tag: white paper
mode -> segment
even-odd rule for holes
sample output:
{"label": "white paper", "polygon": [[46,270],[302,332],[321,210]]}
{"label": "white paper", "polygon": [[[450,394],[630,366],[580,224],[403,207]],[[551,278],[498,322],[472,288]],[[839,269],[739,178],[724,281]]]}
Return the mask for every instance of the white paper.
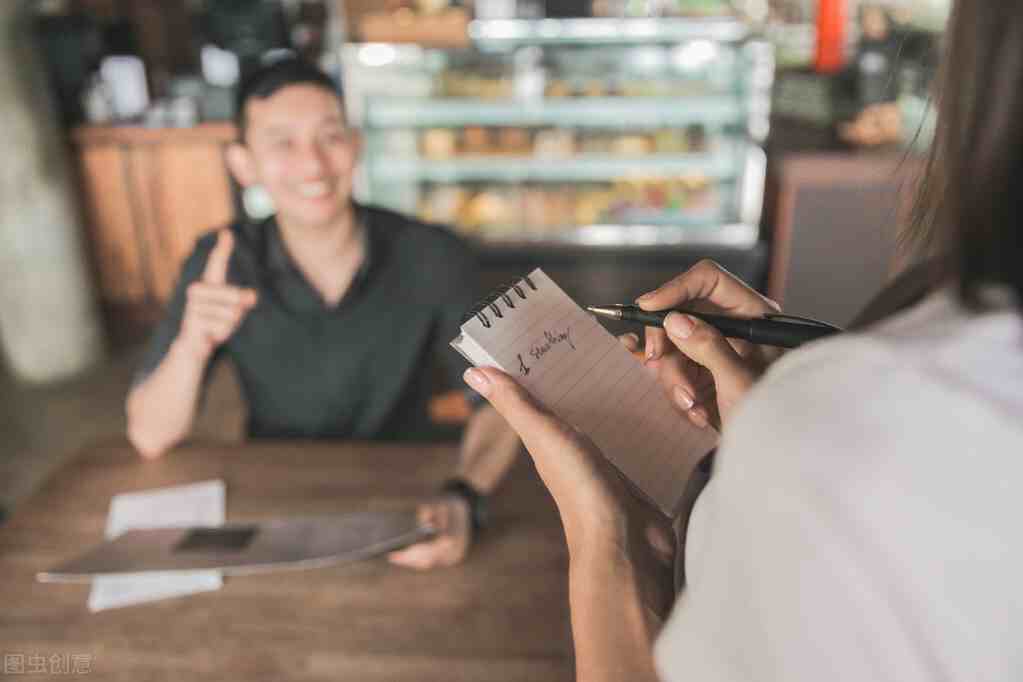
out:
{"label": "white paper", "polygon": [[[222,525],[225,521],[225,484],[220,479],[198,483],[113,496],[104,537],[111,539],[130,529]],[[177,571],[129,578],[99,577],[94,580],[88,601],[88,609],[93,612],[218,589],[222,586],[222,575],[216,571]]]}

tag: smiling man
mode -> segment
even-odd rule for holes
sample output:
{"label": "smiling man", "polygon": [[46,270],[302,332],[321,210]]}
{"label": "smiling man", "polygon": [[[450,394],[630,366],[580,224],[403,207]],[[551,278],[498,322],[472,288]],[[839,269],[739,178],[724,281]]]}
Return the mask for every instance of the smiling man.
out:
{"label": "smiling man", "polygon": [[[361,141],[347,125],[340,93],[328,75],[296,58],[269,65],[247,77],[239,90],[237,112],[239,139],[228,151],[229,169],[242,186],[263,186],[273,200],[277,215],[261,222],[242,221],[202,237],[185,263],[165,317],[157,327],[127,402],[128,436],[143,457],[159,457],[189,434],[210,365],[227,355],[236,366],[248,413],[248,432],[251,437],[426,441],[446,436],[428,418],[427,403],[440,386],[460,386],[460,365],[447,344],[458,332],[462,315],[475,301],[478,270],[469,248],[449,231],[354,202],[350,194]],[[391,561],[418,568],[454,564],[464,557],[474,530],[482,526],[485,499],[512,462],[518,449],[518,439],[491,407],[476,410],[465,431],[458,469],[436,499],[423,503],[419,512],[443,531],[438,538],[394,554]],[[381,462],[382,474],[401,462]]]}

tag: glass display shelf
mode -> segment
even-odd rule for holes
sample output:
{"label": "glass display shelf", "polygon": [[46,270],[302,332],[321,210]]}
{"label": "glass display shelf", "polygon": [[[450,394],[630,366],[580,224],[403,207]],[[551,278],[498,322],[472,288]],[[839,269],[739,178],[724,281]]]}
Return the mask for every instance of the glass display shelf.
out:
{"label": "glass display shelf", "polygon": [[625,120],[635,127],[682,127],[699,122],[719,128],[741,125],[747,113],[735,105],[734,98],[706,96],[685,99],[684,103],[677,98],[596,98],[556,100],[546,99],[499,101],[486,101],[452,98],[425,99],[404,97],[370,98],[367,103],[365,123],[373,128],[449,127],[471,125],[594,127],[619,126]]}
{"label": "glass display shelf", "polygon": [[399,182],[416,181],[438,183],[452,183],[490,181],[514,183],[529,182],[583,182],[606,181],[635,177],[683,176],[698,173],[709,179],[722,180],[733,178],[741,169],[733,156],[725,154],[696,154],[692,155],[652,155],[633,159],[620,157],[584,156],[567,159],[541,158],[509,158],[501,157],[446,160],[378,158],[367,161],[368,171],[374,182]]}
{"label": "glass display shelf", "polygon": [[490,249],[528,250],[580,247],[596,249],[646,250],[659,247],[668,248],[720,247],[736,249],[750,249],[759,242],[756,228],[747,224],[718,224],[714,230],[683,229],[677,226],[597,224],[593,225],[568,227],[553,234],[533,234],[526,230],[507,230],[491,236],[479,243]]}
{"label": "glass display shelf", "polygon": [[767,134],[774,69],[773,49],[738,18],[720,16],[688,19],[564,19],[477,21],[470,24],[471,49],[439,49],[383,43],[345,45],[340,53],[350,120],[363,129],[366,142],[359,182],[360,198],[429,221],[453,226],[460,233],[489,244],[649,247],[656,244],[749,246],[756,243],[764,186],[764,154],[761,145]]}
{"label": "glass display shelf", "polygon": [[661,18],[657,19],[637,18],[621,19],[611,18],[551,19],[523,20],[480,20],[471,22],[468,30],[470,39],[481,49],[507,48],[531,45],[573,45],[659,43],[678,43],[696,40],[711,40],[721,42],[739,42],[749,37],[752,32],[745,23],[733,17],[711,17],[707,18]]}

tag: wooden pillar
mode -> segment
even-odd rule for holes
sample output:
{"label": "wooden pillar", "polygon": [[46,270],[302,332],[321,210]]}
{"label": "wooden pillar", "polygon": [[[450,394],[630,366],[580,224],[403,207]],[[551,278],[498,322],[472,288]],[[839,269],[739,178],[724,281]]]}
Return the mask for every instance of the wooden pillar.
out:
{"label": "wooden pillar", "polygon": [[0,344],[12,373],[22,381],[41,383],[68,377],[93,365],[103,357],[104,339],[87,262],[65,143],[31,28],[30,2],[5,0],[0,3],[0,149],[4,160],[0,161]]}

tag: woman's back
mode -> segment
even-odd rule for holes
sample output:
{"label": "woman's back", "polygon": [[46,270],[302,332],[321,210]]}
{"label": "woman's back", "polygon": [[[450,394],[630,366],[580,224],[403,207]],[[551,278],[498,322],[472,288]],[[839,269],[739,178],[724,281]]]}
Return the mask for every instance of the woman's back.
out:
{"label": "woman's back", "polygon": [[687,554],[688,585],[657,647],[659,666],[665,679],[785,679],[1009,680],[1023,677],[1023,653],[1016,640],[1023,629],[1023,599],[1012,589],[1023,570],[1023,542],[1018,541],[1023,477],[1023,323],[1014,310],[971,317],[945,291],[868,333],[811,346],[780,361],[748,397],[727,428],[713,478],[698,502],[690,524]]}

